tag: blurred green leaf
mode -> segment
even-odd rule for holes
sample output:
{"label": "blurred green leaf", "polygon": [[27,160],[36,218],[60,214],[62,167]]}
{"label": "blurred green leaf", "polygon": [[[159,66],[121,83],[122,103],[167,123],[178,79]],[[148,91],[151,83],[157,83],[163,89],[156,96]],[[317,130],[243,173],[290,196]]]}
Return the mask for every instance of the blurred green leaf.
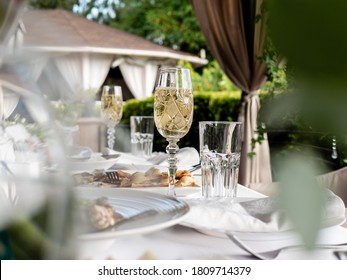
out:
{"label": "blurred green leaf", "polygon": [[275,44],[282,54],[302,72],[309,76],[328,78],[336,78],[336,76],[346,78],[347,74],[347,57],[346,55],[347,43],[346,31],[347,27],[347,19],[346,15],[347,5],[347,1],[335,0],[326,1],[322,0],[267,0],[269,4],[270,14],[270,25],[271,35]]}
{"label": "blurred green leaf", "polygon": [[308,165],[304,158],[308,155],[300,154],[288,156],[286,161],[281,165],[280,176],[279,204],[293,224],[298,233],[300,234],[305,244],[308,248],[312,248],[316,241],[317,235],[321,225],[321,221],[324,204],[324,189],[320,186],[318,184],[314,177],[319,172],[314,165]]}

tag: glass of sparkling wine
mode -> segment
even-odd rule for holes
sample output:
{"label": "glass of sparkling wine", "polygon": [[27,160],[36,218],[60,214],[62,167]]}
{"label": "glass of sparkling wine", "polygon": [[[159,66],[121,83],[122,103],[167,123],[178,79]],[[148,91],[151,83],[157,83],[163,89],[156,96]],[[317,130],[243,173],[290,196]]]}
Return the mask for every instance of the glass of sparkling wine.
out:
{"label": "glass of sparkling wine", "polygon": [[103,86],[101,98],[101,113],[102,117],[105,121],[107,126],[107,138],[108,148],[113,149],[115,141],[115,127],[120,121],[122,117],[123,111],[123,104],[122,91],[120,86],[109,86],[105,85],[107,86]]}
{"label": "glass of sparkling wine", "polygon": [[177,168],[177,161],[176,154],[179,149],[177,142],[187,134],[191,126],[193,118],[193,95],[192,86],[189,69],[180,67],[175,67],[171,68],[160,68],[155,88],[154,99],[154,120],[158,131],[169,143],[166,149],[168,156],[168,161],[169,165],[168,172],[169,182],[168,195],[175,196],[175,180]]}

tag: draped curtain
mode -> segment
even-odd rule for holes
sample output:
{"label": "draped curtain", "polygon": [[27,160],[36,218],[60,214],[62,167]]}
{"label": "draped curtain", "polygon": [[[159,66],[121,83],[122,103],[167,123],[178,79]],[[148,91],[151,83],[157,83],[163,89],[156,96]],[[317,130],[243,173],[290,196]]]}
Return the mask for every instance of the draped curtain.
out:
{"label": "draped curtain", "polygon": [[30,63],[31,74],[34,81],[38,81],[38,80],[42,73],[44,68],[48,62],[49,60],[48,56],[41,55],[41,56],[36,55],[32,60],[28,62]]}
{"label": "draped curtain", "polygon": [[271,172],[269,148],[266,135],[261,144],[257,144],[254,150],[255,154],[252,158],[248,158],[248,153],[252,151],[251,140],[257,137],[257,117],[260,106],[259,95],[259,90],[264,84],[266,80],[266,65],[255,58],[262,55],[265,39],[265,21],[261,20],[256,23],[254,17],[260,13],[260,7],[262,0],[191,0],[192,5],[205,38],[213,57],[217,60],[223,70],[230,80],[242,90],[242,103],[239,115],[239,120],[243,122],[244,127],[242,153],[239,177],[239,182],[247,187],[250,183],[267,182],[272,181]]}
{"label": "draped curtain", "polygon": [[158,68],[158,62],[151,61],[138,59],[134,59],[126,58],[128,59],[123,59],[119,66],[124,79],[129,89],[135,98],[139,99],[143,99],[152,95]]}
{"label": "draped curtain", "polygon": [[1,14],[0,23],[0,43],[2,44],[6,44],[12,37],[17,28],[18,20],[20,17],[25,8],[28,1],[26,0],[0,0],[0,16]]}
{"label": "draped curtain", "polygon": [[54,57],[55,63],[73,93],[84,91],[91,90],[97,91],[103,83],[109,71],[113,58],[113,56],[109,55],[93,53],[73,53]]}

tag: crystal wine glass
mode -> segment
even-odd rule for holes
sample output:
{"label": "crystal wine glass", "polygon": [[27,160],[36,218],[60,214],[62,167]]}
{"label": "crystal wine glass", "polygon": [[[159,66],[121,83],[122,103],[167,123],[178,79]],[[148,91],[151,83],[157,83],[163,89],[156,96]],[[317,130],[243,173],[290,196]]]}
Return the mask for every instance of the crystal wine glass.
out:
{"label": "crystal wine glass", "polygon": [[[25,257],[37,259],[51,259],[74,258],[76,251],[76,237],[74,232],[77,227],[72,213],[76,207],[73,207],[74,196],[72,188],[74,184],[66,154],[66,147],[63,142],[47,99],[40,87],[33,79],[32,70],[33,63],[39,55],[30,54],[22,50],[1,51],[0,73],[3,80],[0,89],[0,232],[5,232],[10,238],[12,243],[21,248],[20,253],[25,251]],[[41,81],[48,93],[54,90],[51,84],[57,72],[52,72],[43,68],[44,77]],[[18,240],[27,240],[25,244]],[[12,249],[5,242],[6,248]],[[17,250],[12,250],[16,257]],[[10,230],[9,226],[15,230]]]}
{"label": "crystal wine glass", "polygon": [[193,117],[193,97],[192,86],[189,69],[180,67],[173,67],[171,68],[163,68],[159,69],[159,75],[156,84],[154,96],[154,114],[155,124],[159,132],[169,143],[166,149],[168,156],[168,161],[169,165],[168,172],[169,182],[168,195],[175,196],[175,179],[177,168],[177,161],[176,154],[179,149],[177,142],[187,134],[191,126]]}
{"label": "crystal wine glass", "polygon": [[120,86],[103,86],[101,100],[101,113],[103,118],[106,122],[107,126],[107,132],[108,148],[113,149],[115,141],[115,127],[120,121],[122,117],[123,111],[123,104],[122,91]]}

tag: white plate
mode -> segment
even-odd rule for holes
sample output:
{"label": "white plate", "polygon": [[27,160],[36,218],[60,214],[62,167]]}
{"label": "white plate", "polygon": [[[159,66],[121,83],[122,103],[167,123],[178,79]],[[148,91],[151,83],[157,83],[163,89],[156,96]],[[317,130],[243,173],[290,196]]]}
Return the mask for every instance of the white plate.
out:
{"label": "white plate", "polygon": [[179,199],[158,194],[136,190],[128,189],[106,189],[82,187],[77,187],[76,190],[77,197],[81,198],[92,199],[103,197],[107,197],[114,208],[124,217],[129,217],[138,213],[151,209],[158,210],[157,214],[119,226],[116,231],[102,231],[84,234],[79,236],[80,239],[85,240],[100,240],[113,239],[117,237],[138,234],[143,234],[169,227],[178,223],[183,219],[189,210],[189,206],[184,202]]}
{"label": "white plate", "polygon": [[107,159],[97,157],[96,159],[92,157],[88,160],[82,161],[76,161],[78,160],[71,161],[71,170],[73,173],[82,172],[91,172],[95,170],[96,169],[107,169],[113,166],[118,160],[118,158]]}

